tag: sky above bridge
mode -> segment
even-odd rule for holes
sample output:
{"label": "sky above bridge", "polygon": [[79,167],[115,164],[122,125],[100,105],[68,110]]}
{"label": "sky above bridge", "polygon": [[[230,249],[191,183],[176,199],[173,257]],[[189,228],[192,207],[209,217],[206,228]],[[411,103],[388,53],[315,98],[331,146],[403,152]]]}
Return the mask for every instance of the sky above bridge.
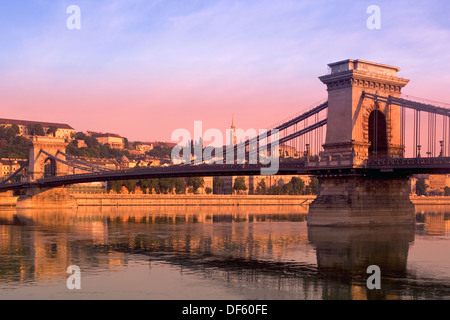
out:
{"label": "sky above bridge", "polygon": [[[327,73],[327,64],[349,58],[367,60],[401,67],[400,76],[412,80],[403,91],[407,94],[449,103],[450,67],[450,1],[330,1],[204,0],[162,1],[140,0],[76,0],[66,1],[44,0],[5,0],[0,3],[0,91],[1,118],[6,118],[68,123],[79,131],[91,130],[120,133],[132,140],[156,140],[169,141],[173,131],[181,127],[192,131],[194,120],[202,120],[204,130],[209,128],[228,129],[234,112],[237,127],[260,129],[265,128],[316,104],[327,96],[326,88],[317,78]],[[367,6],[377,4],[381,11],[381,29],[370,30],[367,26]],[[80,9],[80,29],[69,30],[67,8],[75,3]]]}

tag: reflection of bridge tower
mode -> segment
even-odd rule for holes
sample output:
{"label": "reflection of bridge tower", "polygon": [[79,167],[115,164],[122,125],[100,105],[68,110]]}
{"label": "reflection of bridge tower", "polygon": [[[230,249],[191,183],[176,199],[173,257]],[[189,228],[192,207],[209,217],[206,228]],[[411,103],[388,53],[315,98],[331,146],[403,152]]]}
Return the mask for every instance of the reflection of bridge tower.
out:
{"label": "reflection of bridge tower", "polygon": [[332,73],[319,78],[328,87],[328,117],[326,141],[324,148],[324,154],[333,157],[339,156],[343,159],[348,159],[352,157],[356,165],[370,157],[402,157],[404,148],[401,144],[400,107],[388,105],[364,98],[363,92],[375,94],[382,96],[399,98],[403,87],[410,81],[397,77],[399,68],[366,61],[348,59],[344,61],[329,64]]}
{"label": "reflection of bridge tower", "polygon": [[29,180],[34,181],[43,177],[65,175],[69,173],[67,166],[62,163],[56,161],[48,156],[48,154],[59,158],[65,160],[64,156],[58,153],[57,151],[64,152],[68,144],[64,138],[34,136],[31,140],[29,158],[29,167],[28,172],[29,176]]}
{"label": "reflection of bridge tower", "polygon": [[[308,240],[316,247],[318,269],[325,275],[333,278],[323,292],[323,299],[334,299],[338,298],[353,299],[393,299],[400,292],[398,278],[407,273],[407,260],[410,244],[415,240],[415,226],[386,226],[381,228],[362,227],[352,228],[340,228],[312,227],[308,228]],[[367,289],[365,281],[369,276],[366,269],[371,265],[377,265],[381,270],[381,290],[371,290]],[[348,291],[343,290],[343,283],[347,284]],[[360,290],[354,290],[355,286]]]}

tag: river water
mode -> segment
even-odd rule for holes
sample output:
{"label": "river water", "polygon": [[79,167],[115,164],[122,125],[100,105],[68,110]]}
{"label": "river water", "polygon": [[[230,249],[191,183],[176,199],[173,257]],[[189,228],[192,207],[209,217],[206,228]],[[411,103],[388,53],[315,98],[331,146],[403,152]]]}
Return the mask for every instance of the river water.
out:
{"label": "river water", "polygon": [[[340,228],[306,227],[307,207],[251,206],[247,207],[201,206],[195,207],[158,207],[154,208],[120,207],[111,208],[99,207],[80,208],[73,211],[49,211],[0,209],[0,299],[140,299],[159,300],[286,299],[313,300],[334,299],[450,299],[450,206],[425,206],[416,208],[417,224],[415,228]],[[67,266],[79,265],[81,289],[69,290],[67,286]],[[367,280],[371,275],[366,270],[371,264],[380,267],[381,289],[367,289]]]}

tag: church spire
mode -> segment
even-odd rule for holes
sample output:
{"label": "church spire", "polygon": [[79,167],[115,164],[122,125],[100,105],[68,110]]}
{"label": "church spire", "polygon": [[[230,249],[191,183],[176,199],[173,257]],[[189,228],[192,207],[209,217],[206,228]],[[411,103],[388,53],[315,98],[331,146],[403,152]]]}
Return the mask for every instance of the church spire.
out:
{"label": "church spire", "polygon": [[231,127],[233,138],[233,142],[236,147],[237,144],[236,130],[235,123],[235,119],[234,114],[233,112],[232,119],[232,123]]}

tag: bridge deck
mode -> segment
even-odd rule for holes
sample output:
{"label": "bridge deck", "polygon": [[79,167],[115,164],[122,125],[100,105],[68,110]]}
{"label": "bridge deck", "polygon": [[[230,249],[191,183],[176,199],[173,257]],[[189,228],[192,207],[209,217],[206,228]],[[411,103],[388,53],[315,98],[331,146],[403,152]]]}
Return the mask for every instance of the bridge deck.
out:
{"label": "bridge deck", "polygon": [[[30,188],[49,188],[82,183],[155,178],[187,177],[234,176],[253,176],[261,175],[261,169],[268,167],[260,164],[206,165],[183,165],[125,170],[59,176],[40,179],[33,182],[26,181],[14,183],[0,184],[0,191],[15,190]],[[450,174],[450,157],[438,158],[371,159],[364,166],[356,167],[343,163],[339,165],[327,165],[323,163],[296,161],[281,162],[277,175],[316,175],[320,176],[325,174],[340,175],[354,174],[375,175],[382,175],[409,176],[420,173]]]}

